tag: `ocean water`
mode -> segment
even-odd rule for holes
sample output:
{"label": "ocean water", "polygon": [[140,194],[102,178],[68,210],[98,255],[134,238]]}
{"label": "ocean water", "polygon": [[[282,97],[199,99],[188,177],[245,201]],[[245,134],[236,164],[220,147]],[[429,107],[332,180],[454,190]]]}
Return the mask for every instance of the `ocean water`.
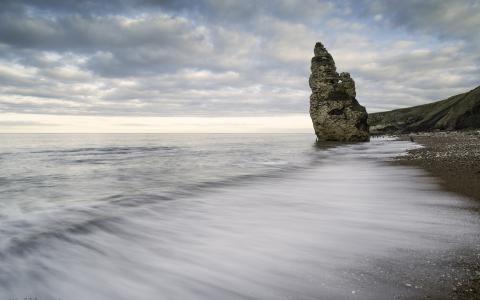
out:
{"label": "ocean water", "polygon": [[418,145],[389,138],[372,139],[369,143],[340,145],[336,144],[315,145],[311,134],[194,134],[46,135],[0,135],[0,299],[134,299],[387,299],[392,297],[407,298],[433,291],[441,298],[447,288],[432,278],[447,274],[451,266],[434,261],[438,257],[454,259],[456,251],[477,252],[480,224],[478,216],[471,208],[476,205],[467,199],[441,190],[437,182],[421,170],[390,164],[391,159]]}

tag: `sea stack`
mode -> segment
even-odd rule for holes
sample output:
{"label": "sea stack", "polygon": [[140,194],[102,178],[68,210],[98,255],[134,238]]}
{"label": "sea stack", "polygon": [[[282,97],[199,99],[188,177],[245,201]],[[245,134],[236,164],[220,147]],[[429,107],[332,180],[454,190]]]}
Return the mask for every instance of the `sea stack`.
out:
{"label": "sea stack", "polygon": [[311,72],[309,83],[312,93],[310,99],[310,114],[315,132],[318,141],[333,141],[354,142],[369,141],[368,115],[365,108],[359,104],[356,98],[355,84],[349,73],[337,74],[335,63],[332,57],[321,43],[317,42],[314,49],[314,56],[311,60]]}

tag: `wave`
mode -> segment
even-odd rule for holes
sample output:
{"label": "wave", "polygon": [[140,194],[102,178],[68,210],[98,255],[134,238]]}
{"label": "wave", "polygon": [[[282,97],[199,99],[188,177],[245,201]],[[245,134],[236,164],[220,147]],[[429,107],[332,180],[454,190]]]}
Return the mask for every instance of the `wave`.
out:
{"label": "wave", "polygon": [[[204,181],[184,183],[179,183],[169,191],[114,194],[96,198],[94,201],[74,203],[70,205],[50,207],[45,211],[37,212],[35,219],[28,215],[18,215],[18,219],[7,218],[3,224],[3,237],[12,237],[4,240],[0,256],[11,255],[25,255],[32,252],[40,245],[44,245],[46,240],[56,239],[73,243],[76,235],[90,234],[96,231],[111,231],[119,229],[112,225],[120,223],[127,218],[131,212],[141,209],[153,209],[156,205],[170,201],[185,198],[193,198],[234,187],[244,186],[247,190],[251,184],[259,184],[263,181],[277,181],[283,178],[287,178],[299,172],[317,168],[327,160],[334,160],[352,156],[366,156],[378,158],[381,153],[391,156],[393,152],[398,154],[399,149],[394,147],[392,151],[380,150],[372,150],[371,146],[364,144],[349,145],[325,144],[308,153],[302,161],[291,162],[275,160],[258,162],[259,165],[268,166],[255,171],[251,170],[246,174],[240,174]],[[176,147],[163,147],[123,147],[81,148],[66,150],[50,150],[31,152],[48,154],[59,153],[88,153],[94,151],[102,153],[123,153],[154,151],[169,151],[177,149]],[[24,182],[40,184],[51,181],[54,175],[37,175],[23,178]],[[81,164],[95,162],[94,158],[72,161]],[[0,178],[0,185],[13,182],[9,179]]]}
{"label": "wave", "polygon": [[126,154],[134,152],[141,152],[164,151],[169,151],[178,149],[177,147],[167,146],[152,146],[148,147],[146,146],[124,147],[120,147],[91,147],[71,149],[59,150],[50,150],[32,151],[27,153],[40,154],[59,154],[68,153],[90,155],[98,155],[121,154]]}

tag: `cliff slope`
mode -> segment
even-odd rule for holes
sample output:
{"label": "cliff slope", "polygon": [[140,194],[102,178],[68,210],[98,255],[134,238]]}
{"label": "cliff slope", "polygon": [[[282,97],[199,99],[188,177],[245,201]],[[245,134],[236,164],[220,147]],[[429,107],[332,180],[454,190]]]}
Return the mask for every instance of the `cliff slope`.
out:
{"label": "cliff slope", "polygon": [[451,97],[447,99],[423,105],[384,112],[369,114],[368,122],[370,126],[370,132],[373,134],[398,133],[403,133],[438,130],[455,130],[473,128],[480,128],[480,86],[471,91]]}

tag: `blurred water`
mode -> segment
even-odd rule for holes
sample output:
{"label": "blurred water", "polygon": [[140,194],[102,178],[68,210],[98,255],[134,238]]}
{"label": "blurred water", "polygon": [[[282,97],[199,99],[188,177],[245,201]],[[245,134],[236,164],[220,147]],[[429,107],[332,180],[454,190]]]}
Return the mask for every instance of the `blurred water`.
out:
{"label": "blurred water", "polygon": [[479,219],[467,209],[473,204],[460,197],[441,191],[436,182],[419,170],[386,163],[415,145],[408,142],[377,138],[364,144],[314,146],[312,136],[300,134],[280,135],[0,135],[0,293],[5,299],[31,297],[42,299],[361,299],[383,299],[400,295],[410,297],[414,294],[393,271],[386,280],[386,269],[402,269],[408,260],[418,260],[431,253],[478,245]]}

